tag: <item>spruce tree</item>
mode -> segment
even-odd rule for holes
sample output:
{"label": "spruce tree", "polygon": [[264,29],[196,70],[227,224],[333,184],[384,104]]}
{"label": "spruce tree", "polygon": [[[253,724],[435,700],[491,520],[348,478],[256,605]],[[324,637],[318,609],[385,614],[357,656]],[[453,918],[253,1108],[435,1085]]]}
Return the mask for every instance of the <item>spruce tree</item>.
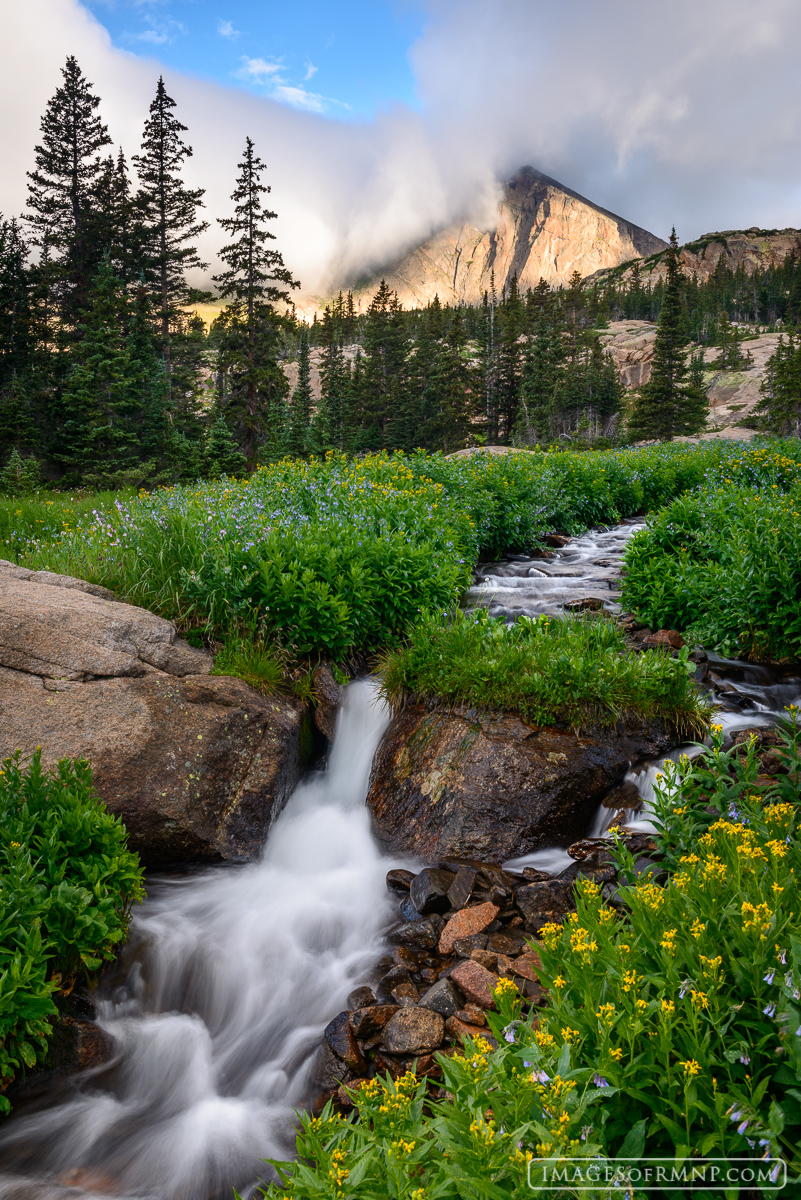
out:
{"label": "spruce tree", "polygon": [[271,189],[260,181],[265,165],[254,152],[254,144],[248,136],[232,199],[234,203],[234,217],[217,219],[232,240],[219,252],[228,269],[214,277],[222,296],[232,301],[218,322],[223,335],[220,348],[221,362],[228,376],[225,418],[236,432],[249,464],[253,463],[259,445],[275,438],[278,429],[285,431],[287,416],[285,399],[289,387],[278,359],[282,332],[289,320],[276,309],[276,303],[289,303],[289,289],[300,286],[283,263],[282,253],[268,246],[276,237],[265,225],[278,215],[262,205],[262,197]]}
{"label": "spruce tree", "polygon": [[129,351],[124,330],[127,316],[127,307],[122,287],[106,255],[102,261],[92,287],[85,316],[78,329],[79,335],[71,356],[72,366],[64,389],[63,404],[65,416],[59,460],[68,477],[83,477],[89,474],[108,476],[125,469],[139,456],[139,440],[136,424],[137,400],[134,390]]}
{"label": "spruce tree", "polygon": [[62,71],[64,83],[49,101],[41,123],[41,143],[35,147],[35,170],[28,173],[29,183],[26,219],[32,234],[32,240],[47,268],[47,284],[63,325],[76,323],[87,302],[91,281],[103,250],[92,237],[91,208],[94,189],[103,168],[98,152],[112,141],[97,112],[100,103],[73,56],[69,56]]}
{"label": "spruce tree", "polygon": [[209,226],[198,217],[205,189],[189,189],[180,175],[185,161],[193,152],[180,135],[188,129],[174,116],[175,102],[167,93],[163,78],[159,78],[156,92],[144,129],[141,152],[133,157],[140,182],[137,204],[142,219],[144,246],[144,277],[151,291],[155,316],[160,328],[161,344],[169,378],[171,371],[171,332],[180,318],[180,309],[187,296],[185,271],[190,268],[205,268],[193,243]]}
{"label": "spruce tree", "polygon": [[666,274],[660,315],[654,347],[651,378],[641,389],[635,401],[629,424],[630,436],[641,439],[671,439],[675,436],[697,433],[704,428],[708,409],[706,395],[691,378],[687,358],[688,337],[682,300],[683,276],[680,265],[679,248],[674,228],[665,256]]}
{"label": "spruce tree", "polygon": [[136,284],[142,269],[144,233],[139,212],[132,193],[126,158],[120,149],[116,158],[109,156],[104,160],[92,190],[91,205],[87,220],[93,244],[109,256],[111,264],[124,289]]}
{"label": "spruce tree", "polygon": [[439,344],[427,391],[428,402],[433,411],[429,425],[428,436],[432,446],[445,452],[463,448],[471,441],[472,418],[477,409],[480,414],[481,381],[466,353],[468,338],[463,322],[461,310],[457,308],[454,313],[445,339]]}
{"label": "spruce tree", "polygon": [[312,401],[309,335],[308,326],[301,324],[298,351],[298,379],[292,395],[289,407],[289,425],[287,435],[287,448],[290,454],[300,457],[306,452],[307,438],[311,420]]}
{"label": "spruce tree", "polygon": [[775,352],[768,360],[761,388],[762,398],[757,408],[758,414],[762,417],[769,432],[780,435],[801,436],[801,338],[797,338],[791,330],[786,341],[783,335],[779,337]]}
{"label": "spruce tree", "polygon": [[210,479],[218,478],[223,475],[233,476],[244,474],[248,461],[238,448],[230,431],[223,417],[219,415],[212,423],[206,445],[205,456],[205,472]]}
{"label": "spruce tree", "polygon": [[405,407],[409,402],[408,380],[410,345],[403,317],[403,310],[396,295],[382,279],[368,309],[364,328],[360,394],[361,429],[357,449],[377,449],[397,444],[390,439],[390,423],[394,423],[396,436],[401,422],[405,430],[408,421]]}

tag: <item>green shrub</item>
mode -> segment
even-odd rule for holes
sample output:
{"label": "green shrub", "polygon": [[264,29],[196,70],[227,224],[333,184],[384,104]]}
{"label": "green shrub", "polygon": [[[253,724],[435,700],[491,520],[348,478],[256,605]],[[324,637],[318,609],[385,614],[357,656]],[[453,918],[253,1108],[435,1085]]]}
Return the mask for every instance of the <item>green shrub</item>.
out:
{"label": "green shrub", "polygon": [[[123,824],[106,811],[93,792],[91,769],[86,761],[61,760],[55,773],[42,771],[40,751],[23,767],[18,753],[0,766],[0,1086],[5,1087],[23,1066],[32,1068],[45,1057],[51,1025],[48,1019],[57,1012],[51,995],[83,970],[95,972],[105,960],[113,958],[126,934],[131,906],[143,897],[142,874],[137,855],[128,852]],[[8,1102],[0,1095],[0,1111],[8,1111]]]}
{"label": "green shrub", "polygon": [[457,610],[447,617],[425,613],[413,630],[406,645],[385,655],[380,670],[384,690],[391,703],[398,705],[407,692],[427,700],[514,712],[532,724],[545,725],[562,722],[576,726],[594,721],[609,726],[624,716],[658,717],[676,724],[685,734],[702,730],[709,710],[692,683],[684,650],[676,660],[664,653],[626,654],[623,634],[614,623],[601,619],[579,617],[522,619],[510,626],[481,610],[468,616]]}
{"label": "green shrub", "polygon": [[271,648],[252,638],[232,636],[216,655],[211,674],[215,675],[239,677],[264,694],[274,694],[282,689],[285,681],[282,663]]}
{"label": "green shrub", "polygon": [[731,484],[680,498],[661,511],[650,523],[647,530],[633,537],[626,554],[622,602],[650,625],[684,630],[691,639],[729,655],[768,660],[801,658],[801,484],[793,483],[785,492],[780,484],[772,484],[762,491]]}

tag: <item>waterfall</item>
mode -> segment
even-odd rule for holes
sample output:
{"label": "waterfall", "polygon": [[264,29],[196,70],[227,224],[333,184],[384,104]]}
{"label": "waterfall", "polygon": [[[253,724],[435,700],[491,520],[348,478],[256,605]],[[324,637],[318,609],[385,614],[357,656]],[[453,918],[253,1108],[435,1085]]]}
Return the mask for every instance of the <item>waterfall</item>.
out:
{"label": "waterfall", "polygon": [[348,992],[372,973],[390,913],[384,879],[388,866],[372,837],[365,802],[372,759],[390,717],[372,682],[358,681],[347,688],[328,767],[301,784],[274,825],[260,861],[241,867],[206,868],[188,876],[151,881],[148,900],[133,921],[120,985],[99,999],[99,1024],[115,1040],[116,1060],[60,1102],[35,1114],[14,1116],[0,1135],[0,1196],[40,1200],[85,1194],[156,1200],[207,1200],[271,1175],[260,1159],[291,1156],[294,1144],[294,1110],[313,1095],[313,1060],[325,1024],[344,1007]]}

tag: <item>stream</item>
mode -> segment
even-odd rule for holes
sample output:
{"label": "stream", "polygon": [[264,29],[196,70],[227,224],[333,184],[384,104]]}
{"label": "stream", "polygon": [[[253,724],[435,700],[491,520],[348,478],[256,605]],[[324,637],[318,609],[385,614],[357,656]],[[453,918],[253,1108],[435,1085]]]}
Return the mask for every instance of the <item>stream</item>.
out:
{"label": "stream", "polygon": [[[273,1177],[263,1158],[291,1158],[294,1144],[294,1112],[314,1096],[313,1061],[325,1024],[344,1007],[349,991],[371,977],[393,915],[384,875],[399,859],[384,856],[372,838],[365,803],[372,760],[390,718],[370,680],[359,680],[347,688],[327,766],[300,784],[273,826],[261,860],[244,866],[219,866],[148,881],[148,899],[135,916],[123,957],[97,993],[98,1023],[115,1041],[115,1058],[105,1066],[59,1084],[48,1097],[24,1102],[0,1130],[0,1200],[112,1200],[230,1200],[235,1186],[247,1200],[259,1180]],[[481,568],[465,602],[504,617],[564,612],[564,602],[593,598],[612,612],[619,610],[618,569],[627,540],[642,524],[629,522],[608,530],[592,530],[545,559],[512,558]],[[706,685],[714,690],[725,732],[772,722],[784,706],[801,698],[801,680],[766,668],[710,656]],[[626,813],[631,827],[649,829],[648,806],[660,761],[632,765],[628,777],[644,801],[641,811]],[[561,848],[533,853],[506,865],[558,872],[572,861]],[[615,814],[602,807],[589,834],[600,836]]]}

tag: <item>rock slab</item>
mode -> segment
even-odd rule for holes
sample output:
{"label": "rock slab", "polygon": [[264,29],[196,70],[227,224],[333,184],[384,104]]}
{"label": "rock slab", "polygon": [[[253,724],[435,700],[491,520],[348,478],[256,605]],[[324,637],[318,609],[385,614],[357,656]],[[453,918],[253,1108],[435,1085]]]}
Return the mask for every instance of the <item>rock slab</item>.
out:
{"label": "rock slab", "polygon": [[621,729],[574,732],[553,728],[533,729],[515,716],[484,714],[465,709],[432,709],[412,703],[395,716],[375,758],[367,802],[377,839],[390,851],[410,854],[430,862],[454,857],[499,862],[548,846],[569,844],[584,834],[604,795],[622,782],[632,760],[656,757],[681,741],[675,731],[660,722],[632,723]]}
{"label": "rock slab", "polygon": [[43,766],[53,768],[62,757],[83,757],[91,763],[96,790],[111,812],[121,818],[129,830],[129,843],[147,865],[176,861],[221,858],[244,862],[258,855],[272,822],[288,798],[298,779],[301,708],[289,699],[264,696],[238,678],[210,676],[212,657],[180,642],[172,624],[141,609],[82,590],[83,581],[53,578],[0,562],[0,759],[19,749],[26,758],[41,746]]}

